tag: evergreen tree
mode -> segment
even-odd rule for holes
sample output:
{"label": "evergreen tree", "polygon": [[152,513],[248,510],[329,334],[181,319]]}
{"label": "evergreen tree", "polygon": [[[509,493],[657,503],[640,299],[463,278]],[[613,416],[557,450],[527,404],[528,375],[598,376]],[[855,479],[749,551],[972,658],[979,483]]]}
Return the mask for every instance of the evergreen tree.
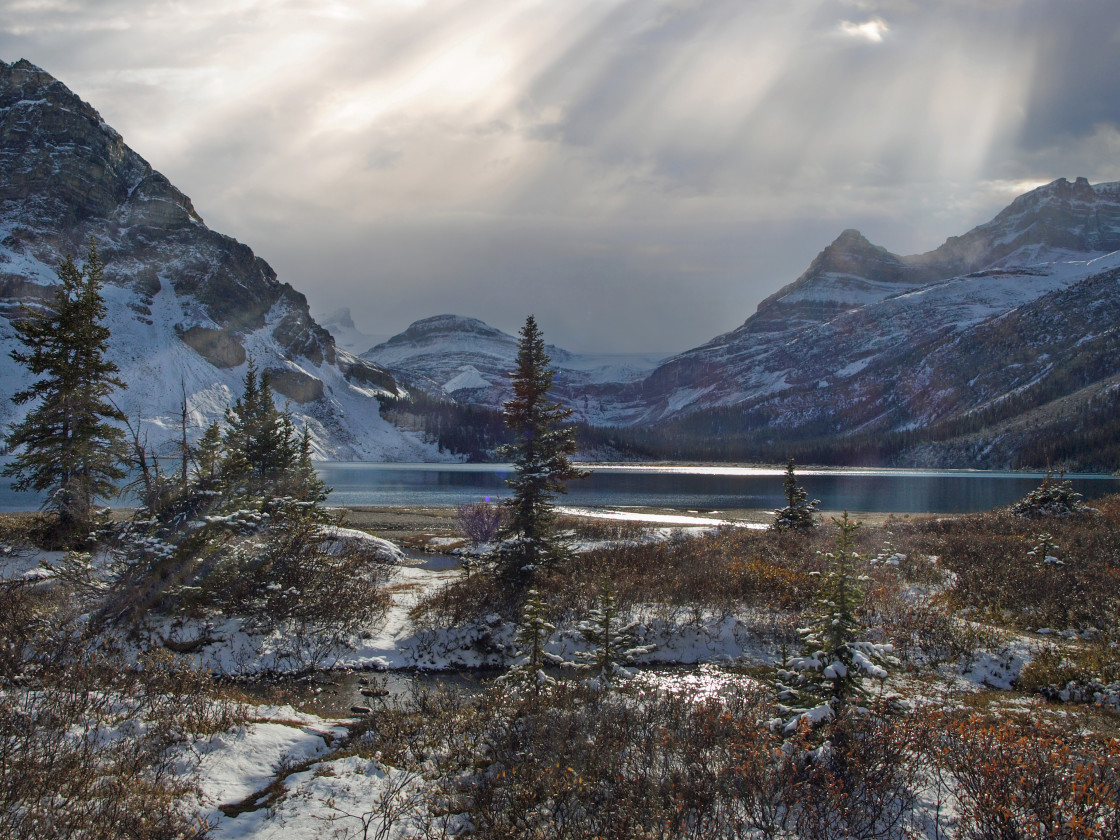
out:
{"label": "evergreen tree", "polygon": [[295,460],[290,471],[290,476],[285,489],[289,495],[301,503],[318,505],[325,501],[330,491],[315,469],[312,459],[310,430],[305,426],[301,435]]}
{"label": "evergreen tree", "polygon": [[784,485],[784,492],[787,503],[785,507],[775,512],[775,520],[771,527],[777,531],[811,529],[815,524],[814,514],[820,500],[809,500],[807,492],[798,482],[794,473],[794,458],[788,457]]}
{"label": "evergreen tree", "polygon": [[633,634],[637,622],[622,623],[616,600],[608,579],[604,579],[599,593],[598,606],[590,611],[589,617],[577,626],[578,631],[588,644],[588,650],[577,653],[578,667],[592,671],[599,688],[608,688],[618,679],[628,679],[633,675],[624,666],[632,664],[636,657],[656,650],[656,645],[638,645]]}
{"label": "evergreen tree", "polygon": [[514,441],[500,450],[501,457],[512,458],[515,474],[506,481],[515,495],[506,502],[511,513],[503,534],[513,540],[502,547],[502,571],[509,576],[520,577],[545,562],[561,557],[564,550],[554,532],[554,519],[550,503],[555,496],[566,492],[565,482],[586,477],[589,473],[574,467],[568,458],[577,450],[573,430],[563,425],[573,412],[548,399],[555,375],[546,352],[543,337],[531,314],[521,331],[515,371],[511,373],[514,394],[512,399],[503,404],[503,417]]}
{"label": "evergreen tree", "polygon": [[259,497],[274,490],[278,482],[292,467],[296,457],[293,442],[293,431],[290,416],[276,409],[268,372],[259,373],[254,361],[250,356],[243,384],[243,393],[226,412],[227,428],[224,435],[225,453],[222,471],[227,491],[236,496]]}
{"label": "evergreen tree", "polygon": [[14,460],[4,468],[3,475],[15,478],[13,489],[49,492],[44,507],[57,513],[60,538],[67,540],[84,534],[89,529],[95,497],[111,498],[117,494],[116,482],[125,476],[121,466],[125,451],[125,432],[108,421],[122,422],[127,418],[109,401],[113,390],[126,387],[117,375],[119,369],[105,358],[111,331],[102,323],[107,311],[101,292],[105,270],[91,236],[85,266],[79,270],[69,255],[58,270],[60,285],[51,306],[35,311],[24,308],[25,317],[12,323],[18,339],[25,349],[13,351],[11,357],[41,379],[12,396],[16,404],[38,401],[23,420],[12,427],[4,441],[10,449],[18,450]]}
{"label": "evergreen tree", "polygon": [[529,590],[523,613],[523,618],[515,640],[516,647],[515,662],[500,680],[518,688],[529,690],[534,696],[538,696],[542,687],[555,684],[555,680],[547,675],[543,669],[548,664],[560,664],[564,661],[560,656],[548,652],[544,649],[556,627],[548,621],[547,605],[536,590]]}
{"label": "evergreen tree", "polygon": [[888,675],[880,663],[888,659],[892,651],[891,645],[871,643],[862,639],[856,612],[864,596],[854,570],[854,562],[858,557],[854,550],[854,536],[858,526],[845,511],[841,518],[833,520],[839,528],[835,552],[825,553],[830,567],[817,596],[817,611],[813,624],[800,630],[804,648],[802,655],[790,659],[778,676],[787,683],[779,685],[782,701],[793,701],[797,704],[784,710],[792,715],[786,725],[787,732],[794,730],[803,719],[814,724],[833,720],[844,712],[846,706],[853,698],[864,695],[863,677],[883,679]]}
{"label": "evergreen tree", "polygon": [[283,518],[309,516],[320,519],[322,512],[319,507],[330,491],[316,473],[311,456],[311,438],[307,428],[298,438],[290,411],[276,409],[268,372],[261,374],[250,357],[245,376],[243,393],[227,411],[227,426],[224,436],[224,456],[220,465],[221,486],[232,498],[264,505],[272,516]]}
{"label": "evergreen tree", "polygon": [[193,450],[193,459],[195,463],[195,483],[199,489],[207,491],[215,490],[219,482],[224,449],[221,429],[218,422],[214,421],[206,429]]}

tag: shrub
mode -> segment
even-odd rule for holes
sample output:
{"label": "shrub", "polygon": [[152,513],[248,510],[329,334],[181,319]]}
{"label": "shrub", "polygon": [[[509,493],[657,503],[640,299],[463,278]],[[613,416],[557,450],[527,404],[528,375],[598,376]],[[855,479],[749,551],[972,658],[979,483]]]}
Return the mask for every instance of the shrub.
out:
{"label": "shrub", "polygon": [[491,542],[495,540],[507,517],[506,511],[502,506],[486,501],[459,504],[456,510],[456,524],[460,532],[474,545]]}
{"label": "shrub", "polygon": [[929,750],[942,775],[942,781],[958,804],[959,824],[955,837],[964,840],[1101,840],[1120,836],[1120,741],[1082,734],[1071,729],[1047,726],[1034,719],[985,720],[976,715],[934,715],[936,737],[930,741]]}
{"label": "shrub", "polygon": [[1026,519],[1050,517],[1063,518],[1096,513],[1097,511],[1082,502],[1082,495],[1073,489],[1072,482],[1061,476],[1056,481],[1051,471],[1048,471],[1041,484],[1020,501],[1008,508],[1013,515]]}

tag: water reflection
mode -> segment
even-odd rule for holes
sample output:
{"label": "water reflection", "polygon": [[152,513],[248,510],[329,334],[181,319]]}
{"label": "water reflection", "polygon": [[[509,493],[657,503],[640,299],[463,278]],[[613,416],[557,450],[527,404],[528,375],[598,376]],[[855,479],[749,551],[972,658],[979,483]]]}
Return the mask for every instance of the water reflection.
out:
{"label": "water reflection", "polygon": [[[1008,473],[977,471],[845,468],[798,470],[799,478],[812,498],[820,499],[822,509],[858,512],[929,513],[957,513],[987,510],[1013,503],[1039,484],[1042,473]],[[629,465],[592,466],[589,479],[571,483],[563,504],[598,507],[639,506],[708,510],[717,509],[773,509],[785,504],[782,494],[783,470],[777,467],[693,466],[639,464]],[[328,503],[338,506],[450,507],[468,501],[503,499],[509,495],[505,482],[511,471],[510,465],[450,464],[380,464],[364,462],[324,462],[316,468],[333,491]],[[1089,499],[1120,491],[1120,476],[1071,476],[1075,489]],[[41,499],[33,494],[15,494],[7,483],[0,483],[0,510],[36,510]]]}

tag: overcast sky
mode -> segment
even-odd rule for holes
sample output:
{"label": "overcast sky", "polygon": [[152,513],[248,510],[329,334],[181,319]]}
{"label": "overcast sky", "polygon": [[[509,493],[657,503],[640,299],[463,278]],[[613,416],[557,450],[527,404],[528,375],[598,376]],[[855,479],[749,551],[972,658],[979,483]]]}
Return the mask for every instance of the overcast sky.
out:
{"label": "overcast sky", "polygon": [[365,332],[394,334],[418,318],[449,312],[477,317],[512,333],[534,312],[548,341],[575,351],[679,351],[742,324],[762,298],[796,278],[820,250],[850,226],[898,254],[923,252],[993,216],[1017,194],[1058,177],[1120,180],[1120,6],[1117,0],[255,0],[0,0],[0,59],[30,59],[89,101],[131,146],[186,193],[210,227],[246,242],[322,312],[345,304]]}

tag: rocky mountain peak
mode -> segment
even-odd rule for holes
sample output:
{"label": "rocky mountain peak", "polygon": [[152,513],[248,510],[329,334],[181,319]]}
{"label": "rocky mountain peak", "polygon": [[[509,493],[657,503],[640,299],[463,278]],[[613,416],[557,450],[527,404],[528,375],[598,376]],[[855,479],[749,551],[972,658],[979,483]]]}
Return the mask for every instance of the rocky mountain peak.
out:
{"label": "rocky mountain peak", "polygon": [[310,430],[317,455],[384,457],[395,450],[422,460],[433,448],[394,430],[378,415],[376,395],[397,390],[392,376],[376,365],[336,349],[332,336],[310,316],[307,300],[247,246],[207,228],[187,197],[132,150],[97,112],[53,76],[25,60],[0,64],[0,424],[18,419],[20,408],[10,404],[11,393],[29,383],[28,373],[8,357],[16,342],[8,321],[25,301],[50,302],[59,262],[68,253],[81,263],[91,236],[106,265],[107,324],[112,332],[109,353],[129,387],[120,396],[122,408],[130,417],[142,416],[153,447],[174,427],[184,396],[197,430],[222,416],[239,388],[248,356],[270,374],[276,393],[293,404],[297,421]]}
{"label": "rocky mountain peak", "polygon": [[[275,271],[243,244],[208,229],[188,198],[123,142],[121,135],[106,124],[97,111],[49,74],[24,59],[11,64],[0,62],[0,244],[22,263],[41,266],[35,277],[0,273],[0,283],[53,283],[53,269],[62,254],[84,254],[87,240],[93,236],[106,263],[106,280],[135,289],[141,296],[140,307],[147,307],[166,282],[191,303],[177,328],[187,341],[199,334],[196,328],[225,333],[224,344],[241,344],[240,337],[273,321],[272,335],[286,352],[315,362],[334,362],[334,345],[330,335],[311,319],[305,297],[277,279]],[[235,350],[211,362],[241,357]],[[200,353],[214,341],[194,347]]]}
{"label": "rocky mountain peak", "polygon": [[98,112],[49,74],[24,59],[10,65],[0,61],[0,165],[7,177],[0,184],[0,212],[22,202],[21,226],[56,231],[60,226],[75,233],[77,241],[53,243],[66,251],[78,251],[91,230],[91,220],[109,218],[117,225],[151,227],[203,224],[189,200],[126,145],[120,135],[105,123]]}
{"label": "rocky mountain peak", "polygon": [[901,285],[913,285],[917,280],[915,273],[900,257],[872,243],[856,229],[846,229],[813,260],[806,272],[795,281],[764,300],[757,309],[760,316],[788,317],[787,307],[794,306],[815,318],[827,311],[861,304],[896,293]]}
{"label": "rocky mountain peak", "polygon": [[450,337],[470,339],[475,338],[495,340],[503,344],[511,343],[515,340],[507,334],[475,318],[450,314],[443,314],[422,319],[414,322],[401,333],[389,339],[385,345],[429,343]]}
{"label": "rocky mountain peak", "polygon": [[1090,255],[1120,250],[1120,183],[1105,183],[1094,186],[1084,177],[1077,177],[1073,183],[1061,178],[1021,195],[990,221],[959,237],[951,237],[935,251],[907,258],[908,265],[928,268],[945,277],[961,275],[996,266],[1023,265],[1049,261],[1055,251]]}

